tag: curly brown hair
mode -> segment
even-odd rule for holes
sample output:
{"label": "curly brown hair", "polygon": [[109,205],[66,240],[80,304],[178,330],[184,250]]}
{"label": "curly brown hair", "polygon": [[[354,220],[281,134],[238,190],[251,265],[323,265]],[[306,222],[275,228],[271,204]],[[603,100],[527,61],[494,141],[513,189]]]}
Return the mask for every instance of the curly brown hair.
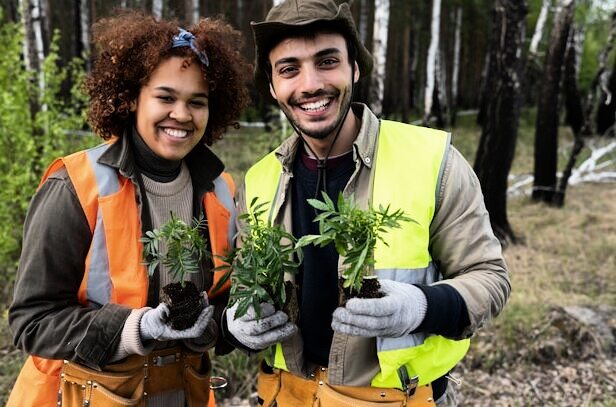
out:
{"label": "curly brown hair", "polygon": [[[172,37],[179,33],[177,20],[158,20],[139,11],[121,10],[114,17],[101,19],[93,25],[93,38],[99,52],[93,67],[85,82],[85,89],[90,98],[88,121],[96,133],[105,140],[115,136],[121,137],[134,120],[130,111],[131,103],[136,100],[142,87],[148,82],[153,72],[161,62],[173,56],[180,56],[199,63],[198,57],[190,47],[171,47]],[[199,64],[209,87],[209,117],[203,141],[208,145],[221,138],[228,126],[236,124],[241,112],[248,104],[250,100],[246,82],[251,76],[251,68],[240,53],[242,42],[242,34],[221,19],[204,18],[186,29],[196,37],[197,48],[205,52],[209,60],[209,67]]]}

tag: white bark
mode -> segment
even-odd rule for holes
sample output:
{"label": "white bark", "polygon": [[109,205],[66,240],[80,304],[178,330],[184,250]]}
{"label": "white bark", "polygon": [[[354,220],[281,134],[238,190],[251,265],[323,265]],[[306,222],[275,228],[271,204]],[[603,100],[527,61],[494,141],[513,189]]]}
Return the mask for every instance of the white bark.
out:
{"label": "white bark", "polygon": [[[44,53],[43,32],[43,25],[42,21],[43,17],[41,13],[40,0],[31,0],[31,10],[32,28],[34,36],[34,52],[35,60],[33,68],[38,71],[38,83],[40,92],[43,93],[45,88],[45,77],[43,71],[43,66],[45,57]],[[44,105],[42,110],[46,110]]]}
{"label": "white bark", "polygon": [[424,122],[428,121],[432,108],[432,102],[435,80],[435,73],[437,53],[439,47],[440,25],[440,16],[441,0],[433,0],[431,27],[431,39],[428,51],[426,66],[426,82],[424,98]]}
{"label": "white bark", "polygon": [[438,82],[437,97],[440,103],[441,113],[444,117],[448,110],[448,105],[446,88],[447,80],[447,71],[445,67],[445,60],[444,53],[441,49],[437,54],[436,69],[436,73],[438,78]]}
{"label": "white bark", "polygon": [[200,17],[200,4],[199,0],[192,0],[191,3],[191,22],[194,23],[198,22],[198,21]]}
{"label": "white bark", "polygon": [[[590,144],[591,155],[575,169],[574,168],[568,181],[569,185],[575,185],[587,182],[597,182],[612,183],[616,182],[616,159],[612,158],[616,150],[616,142],[610,142],[608,145],[600,146]],[[510,186],[507,191],[508,196],[528,195],[532,192],[533,174],[524,174],[519,176],[509,175]],[[558,174],[559,178],[562,175]]]}
{"label": "white bark", "polygon": [[21,15],[21,20],[25,31],[24,40],[22,46],[22,50],[24,61],[25,68],[28,70],[33,70],[33,63],[31,55],[31,42],[29,38],[29,35],[31,28],[30,0],[19,0],[19,8]]}
{"label": "white bark", "polygon": [[153,0],[152,5],[152,14],[156,19],[160,19],[162,18],[163,10],[163,0]]}
{"label": "white bark", "polygon": [[542,8],[541,9],[535,27],[534,33],[531,40],[529,48],[529,54],[536,54],[537,52],[539,43],[541,40],[547,19],[549,10],[551,4],[551,0],[543,0]]}
{"label": "white bark", "polygon": [[80,0],[80,20],[81,40],[83,52],[84,56],[86,57],[86,61],[89,61],[90,47],[90,0]]}
{"label": "white bark", "polygon": [[458,87],[459,69],[460,61],[461,39],[461,34],[462,18],[463,10],[460,6],[456,9],[455,22],[454,52],[453,62],[452,77],[452,99],[451,103],[454,107],[457,102]]}
{"label": "white bark", "polygon": [[382,102],[384,94],[384,83],[386,63],[386,59],[388,35],[389,5],[389,0],[376,0],[375,5],[374,28],[374,43],[373,47],[374,67],[372,78],[372,85],[371,90],[372,94],[371,107],[374,113],[379,116],[382,112]]}
{"label": "white bark", "polygon": [[360,38],[363,44],[367,44],[368,36],[368,0],[360,0],[360,11],[359,26],[359,30]]}
{"label": "white bark", "polygon": [[[287,133],[287,122],[286,117],[282,111],[283,110],[279,110],[279,119],[281,124],[282,132],[282,133],[286,135]],[[276,6],[282,3],[283,0],[273,0],[273,6]]]}

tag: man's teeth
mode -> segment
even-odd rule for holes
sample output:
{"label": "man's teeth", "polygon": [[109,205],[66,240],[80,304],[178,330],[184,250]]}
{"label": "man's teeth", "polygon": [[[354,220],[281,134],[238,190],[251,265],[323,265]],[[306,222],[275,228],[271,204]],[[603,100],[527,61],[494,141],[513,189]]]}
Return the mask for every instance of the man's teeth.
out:
{"label": "man's teeth", "polygon": [[182,138],[186,137],[188,133],[186,130],[174,129],[169,128],[165,128],[164,131],[167,134],[172,137],[181,138]]}
{"label": "man's teeth", "polygon": [[329,104],[329,100],[322,100],[320,101],[314,102],[301,104],[301,106],[300,106],[303,110],[312,111],[324,110],[325,107]]}

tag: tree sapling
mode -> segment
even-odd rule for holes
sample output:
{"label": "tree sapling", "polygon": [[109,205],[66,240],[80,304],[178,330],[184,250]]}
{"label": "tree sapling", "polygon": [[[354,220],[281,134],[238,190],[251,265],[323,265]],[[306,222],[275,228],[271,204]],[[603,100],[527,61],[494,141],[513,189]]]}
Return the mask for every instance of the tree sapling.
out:
{"label": "tree sapling", "polygon": [[382,236],[388,229],[400,227],[400,223],[408,221],[416,222],[404,214],[402,210],[390,211],[389,206],[384,207],[380,204],[378,210],[371,207],[366,210],[360,209],[352,194],[347,199],[340,192],[336,205],[327,194],[323,193],[324,202],[317,199],[308,199],[309,204],[320,212],[313,221],[319,222],[319,234],[302,236],[297,242],[296,249],[312,244],[323,247],[332,242],[339,255],[344,257],[343,264],[347,266],[340,275],[341,291],[340,304],[346,303],[346,299],[352,297],[375,298],[382,296],[379,290],[380,285],[374,273],[374,250],[378,239],[388,245]]}
{"label": "tree sapling", "polygon": [[189,226],[172,213],[170,219],[161,228],[146,232],[140,240],[143,244],[143,258],[149,275],[152,276],[159,265],[163,265],[175,282],[165,285],[161,290],[161,300],[169,306],[169,324],[175,329],[181,330],[192,326],[195,322],[206,304],[201,294],[195,285],[190,281],[185,281],[186,273],[200,273],[200,261],[210,256],[207,247],[207,241],[202,233],[206,224],[205,218],[194,219],[194,226]]}

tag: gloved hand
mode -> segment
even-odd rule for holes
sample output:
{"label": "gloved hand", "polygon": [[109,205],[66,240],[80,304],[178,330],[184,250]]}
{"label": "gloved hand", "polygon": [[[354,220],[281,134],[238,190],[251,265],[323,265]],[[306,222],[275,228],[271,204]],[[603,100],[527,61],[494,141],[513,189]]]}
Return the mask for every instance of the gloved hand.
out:
{"label": "gloved hand", "polygon": [[211,305],[204,308],[193,326],[183,330],[175,330],[165,323],[169,312],[168,306],[164,303],[160,303],[156,308],[146,311],[141,318],[139,327],[141,337],[143,341],[154,339],[160,341],[195,338],[200,337],[204,332],[212,317],[215,308]]}
{"label": "gloved hand", "polygon": [[259,350],[264,349],[271,345],[289,338],[297,332],[297,326],[289,321],[287,314],[282,311],[275,311],[274,306],[268,303],[260,303],[260,317],[258,321],[256,317],[255,309],[251,306],[246,314],[239,318],[234,318],[239,304],[235,303],[231,308],[227,309],[226,314],[227,327],[230,333],[241,343],[250,349]]}
{"label": "gloved hand", "polygon": [[370,337],[398,337],[408,334],[418,327],[425,317],[427,306],[427,301],[424,293],[417,287],[411,284],[397,282],[390,280],[380,280],[381,291],[387,295],[381,298],[371,298],[367,299],[353,298],[349,299],[344,307],[337,308],[333,313],[332,328],[338,332],[355,336]]}

